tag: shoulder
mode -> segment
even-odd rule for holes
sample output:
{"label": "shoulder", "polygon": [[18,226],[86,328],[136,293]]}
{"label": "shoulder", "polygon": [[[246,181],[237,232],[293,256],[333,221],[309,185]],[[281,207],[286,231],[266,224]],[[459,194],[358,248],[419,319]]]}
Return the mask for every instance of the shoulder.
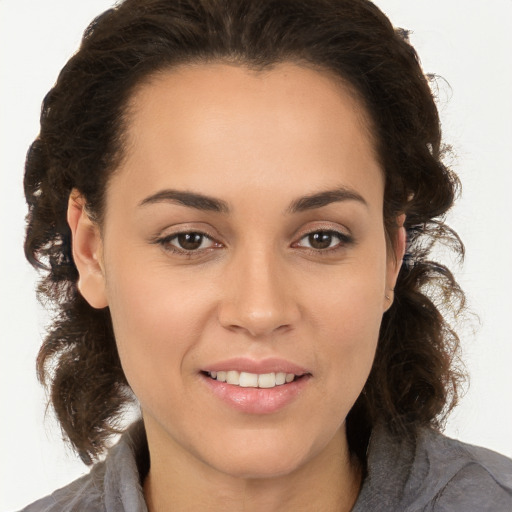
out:
{"label": "shoulder", "polygon": [[421,512],[459,512],[471,510],[500,512],[505,511],[512,511],[512,460],[489,450],[473,446],[447,437],[430,429],[420,429],[414,438],[404,439],[391,434],[384,428],[380,427],[375,430],[370,443],[368,457],[368,472],[360,496],[361,508],[355,508],[354,512],[365,510]]}
{"label": "shoulder", "polygon": [[460,442],[440,435],[429,434],[430,442],[434,449],[446,453],[450,462],[449,471],[445,470],[443,460],[438,457],[434,457],[437,462],[436,473],[440,475],[443,486],[435,497],[432,509],[437,512],[474,510],[499,512],[504,511],[512,511],[512,460],[504,456],[490,450]]}
{"label": "shoulder", "polygon": [[33,503],[24,508],[21,512],[65,512],[73,510],[79,510],[102,511],[106,509],[103,504],[104,486],[104,479],[105,467],[104,463],[98,463],[92,469],[90,473],[76,480],[68,485]]}
{"label": "shoulder", "polygon": [[105,460],[94,465],[89,474],[84,476],[64,487],[24,508],[21,512],[73,512],[77,511],[98,512],[147,512],[147,508],[144,500],[141,483],[148,462],[147,443],[142,423],[136,423],[121,438],[119,442],[109,452]]}

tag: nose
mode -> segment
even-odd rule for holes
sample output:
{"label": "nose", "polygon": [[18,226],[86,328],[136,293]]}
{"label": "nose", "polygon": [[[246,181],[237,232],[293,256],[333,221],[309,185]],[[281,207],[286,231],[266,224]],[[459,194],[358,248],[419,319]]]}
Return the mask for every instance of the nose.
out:
{"label": "nose", "polygon": [[237,255],[230,263],[224,284],[224,292],[218,310],[218,318],[222,326],[230,330],[241,331],[254,338],[265,338],[279,331],[285,331],[293,328],[300,316],[300,311],[289,274],[280,262],[278,257],[270,250],[257,252],[249,250]]}

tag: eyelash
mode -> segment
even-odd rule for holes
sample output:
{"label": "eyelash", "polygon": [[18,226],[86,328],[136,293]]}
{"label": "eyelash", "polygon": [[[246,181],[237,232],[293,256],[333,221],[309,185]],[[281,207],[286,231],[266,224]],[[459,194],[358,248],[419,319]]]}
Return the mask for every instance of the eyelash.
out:
{"label": "eyelash", "polygon": [[[214,238],[206,233],[200,231],[188,230],[167,235],[163,237],[157,238],[154,242],[162,247],[165,251],[185,257],[190,258],[196,257],[204,254],[204,252],[212,250],[221,246],[222,244],[215,242]],[[212,245],[213,246],[201,249],[189,250],[174,246],[171,242],[178,239],[180,235],[196,235],[201,237],[201,245],[206,240],[212,241]]]}
{"label": "eyelash", "polygon": [[297,242],[292,245],[297,248],[299,242],[316,234],[323,234],[338,239],[338,243],[332,247],[328,247],[324,249],[317,249],[310,247],[303,247],[302,249],[308,253],[314,255],[327,256],[339,251],[354,243],[354,239],[349,235],[345,233],[330,229],[324,229],[318,228],[302,235],[298,242]]}
{"label": "eyelash", "polygon": [[[221,243],[215,241],[213,237],[204,232],[191,230],[171,234],[163,237],[157,238],[154,243],[160,245],[165,251],[189,258],[197,257],[203,255],[205,251],[209,251],[218,248],[223,247]],[[302,235],[298,242],[293,243],[292,247],[300,248],[305,252],[314,255],[326,256],[338,251],[354,243],[354,239],[345,233],[330,229],[318,229],[318,228]],[[338,243],[332,247],[328,247],[324,249],[317,249],[310,247],[304,247],[297,244],[303,240],[313,235],[321,233],[338,239]],[[196,235],[201,237],[201,244],[206,240],[212,241],[212,246],[202,249],[200,248],[192,250],[176,247],[171,242],[178,239],[179,235]]]}

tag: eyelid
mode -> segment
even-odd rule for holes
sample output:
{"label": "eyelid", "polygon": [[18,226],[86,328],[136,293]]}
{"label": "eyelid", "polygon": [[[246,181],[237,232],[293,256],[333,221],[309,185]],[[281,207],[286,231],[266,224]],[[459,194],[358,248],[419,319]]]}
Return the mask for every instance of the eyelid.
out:
{"label": "eyelid", "polygon": [[[344,249],[348,246],[354,244],[355,240],[352,234],[342,228],[324,224],[320,224],[299,232],[294,238],[296,240],[291,246],[316,255],[326,255]],[[317,249],[305,246],[300,246],[299,243],[305,238],[313,234],[319,232],[330,233],[340,239],[339,243],[334,246],[323,249]]]}
{"label": "eyelid", "polygon": [[327,222],[315,222],[307,224],[307,227],[297,230],[293,238],[297,240],[314,233],[323,231],[324,232],[331,232],[339,235],[340,237],[353,239],[353,235],[349,229],[340,225]]}
{"label": "eyelid", "polygon": [[160,239],[167,238],[181,234],[188,233],[196,233],[201,234],[215,240],[220,239],[220,235],[206,223],[197,223],[193,222],[187,223],[185,222],[172,225],[169,225],[162,229],[159,229],[150,239],[150,241],[155,242]]}
{"label": "eyelid", "polygon": [[[215,241],[209,236],[203,233],[197,232],[186,232],[182,233],[177,233],[170,236],[166,238],[172,246],[176,248],[181,251],[188,252],[198,252],[203,249],[209,248],[215,245]],[[206,241],[211,242],[209,243],[213,244],[208,247],[199,247],[196,249],[185,249],[178,246],[180,245],[173,245],[172,242],[179,240],[180,235],[191,235],[189,234],[198,235],[201,239],[201,246]]]}
{"label": "eyelid", "polygon": [[[163,251],[187,257],[199,257],[214,249],[225,247],[223,243],[218,241],[218,236],[214,235],[207,229],[194,227],[189,225],[183,225],[176,229],[172,229],[168,228],[163,230],[163,234],[158,234],[150,240],[151,244],[160,245]],[[192,250],[183,249],[171,244],[170,242],[182,234],[188,234],[198,234],[212,241],[213,245],[205,248]]]}

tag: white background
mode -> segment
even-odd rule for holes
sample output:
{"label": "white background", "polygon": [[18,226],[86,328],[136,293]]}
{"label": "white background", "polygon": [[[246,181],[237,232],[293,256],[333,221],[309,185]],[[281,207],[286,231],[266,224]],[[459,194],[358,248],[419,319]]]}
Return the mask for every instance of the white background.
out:
{"label": "white background", "polygon": [[[455,166],[463,181],[463,197],[451,215],[450,222],[459,232],[467,246],[466,264],[456,273],[467,292],[470,307],[481,320],[463,328],[463,347],[472,385],[448,424],[447,433],[472,443],[482,445],[512,456],[512,338],[509,324],[512,316],[512,237],[511,232],[512,172],[512,76],[510,62],[512,51],[512,0],[409,0],[376,0],[395,24],[412,30],[411,40],[418,50],[425,70],[443,76],[452,88],[441,83],[440,108],[446,140],[453,145],[458,156]],[[37,133],[40,102],[56,78],[58,72],[77,47],[83,30],[93,17],[111,5],[111,0],[0,0],[0,343],[0,383],[2,418],[0,430],[0,507],[2,511],[17,509],[63,485],[87,470],[61,442],[59,431],[51,420],[44,421],[44,395],[35,378],[34,366],[45,317],[34,297],[36,274],[25,261],[22,250],[25,208],[22,190],[23,165],[26,149]]]}

